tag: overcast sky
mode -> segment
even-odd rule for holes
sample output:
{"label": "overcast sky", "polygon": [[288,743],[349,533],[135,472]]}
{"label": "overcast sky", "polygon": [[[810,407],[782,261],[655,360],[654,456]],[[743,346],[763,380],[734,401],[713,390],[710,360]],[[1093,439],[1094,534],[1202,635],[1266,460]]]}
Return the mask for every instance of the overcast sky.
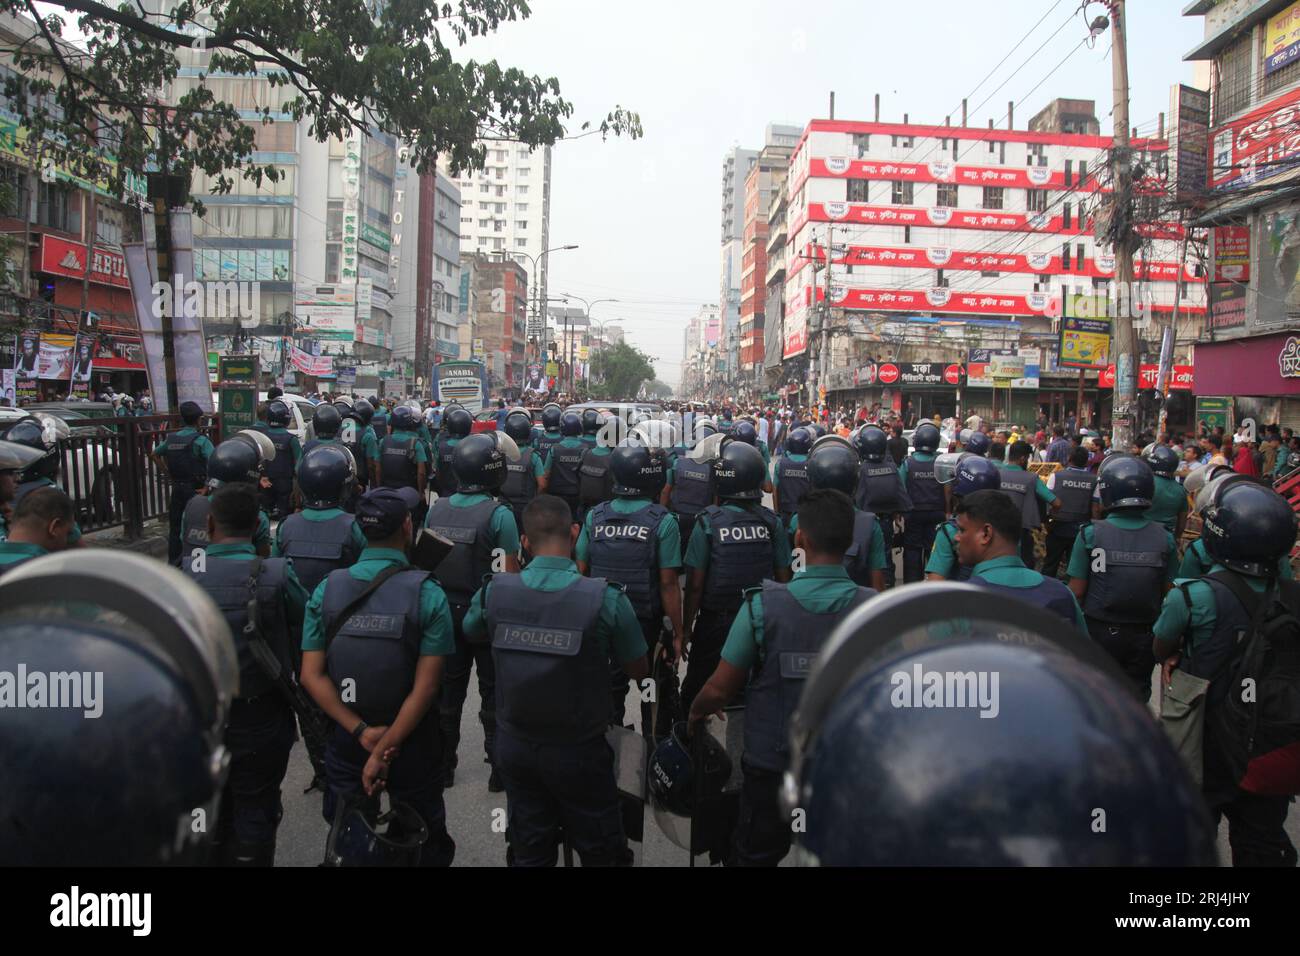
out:
{"label": "overcast sky", "polygon": [[[972,126],[1005,125],[1006,104],[1014,99],[1017,129],[1055,96],[1095,99],[1103,130],[1109,130],[1112,93],[1109,32],[1091,50],[1079,43],[1088,34],[1076,0],[933,0],[909,3],[874,0],[824,0],[811,6],[772,0],[666,0],[637,4],[626,0],[536,0],[529,20],[504,25],[495,37],[470,42],[467,53],[560,79],[562,93],[576,106],[575,121],[599,118],[617,103],[639,111],[647,135],[635,142],[593,137],[554,148],[550,245],[579,244],[580,249],[551,255],[550,293],[624,300],[595,306],[594,319],[622,319],[631,342],[655,356],[658,377],[675,384],[679,375],[684,323],[700,304],[718,301],[722,156],[731,147],[759,148],[768,122],[804,124],[827,115],[828,92],[836,91],[836,118],[870,120],[874,94],[881,94],[883,120],[941,123],[969,96]],[[1130,123],[1153,134],[1158,113],[1167,111],[1170,84],[1192,81],[1192,66],[1181,59],[1203,36],[1203,18],[1178,15],[1187,0],[1137,0],[1129,3]],[[976,85],[1044,15],[1042,23],[977,91]],[[1105,12],[1101,3],[1092,3],[1089,17]]]}

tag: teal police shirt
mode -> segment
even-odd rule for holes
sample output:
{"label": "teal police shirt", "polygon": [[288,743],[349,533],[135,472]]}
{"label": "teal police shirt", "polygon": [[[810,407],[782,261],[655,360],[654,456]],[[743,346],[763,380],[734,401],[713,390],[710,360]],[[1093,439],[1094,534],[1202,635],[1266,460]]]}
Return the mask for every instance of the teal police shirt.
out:
{"label": "teal police shirt", "polygon": [[[656,565],[658,569],[677,569],[681,567],[680,529],[675,515],[668,513],[661,520],[657,528]],[[576,560],[589,565],[590,538],[593,526],[593,509],[586,513],[575,551]],[[649,498],[639,497],[635,498],[615,498],[610,503],[612,510],[619,514],[631,514],[641,511],[653,504]]]}
{"label": "teal police shirt", "polygon": [[[814,613],[830,613],[843,610],[857,594],[858,586],[850,579],[843,565],[812,565],[793,577],[787,588],[796,601],[807,611]],[[744,601],[730,629],[721,653],[723,659],[738,669],[749,670],[759,661],[763,644],[763,614],[761,594],[753,594]]]}
{"label": "teal police shirt", "polygon": [[[305,521],[316,522],[327,522],[346,513],[341,508],[305,508],[299,513]],[[359,525],[354,522],[351,527],[350,536],[351,540],[358,548],[362,549],[366,548],[366,538]],[[272,556],[277,557],[283,556],[283,547],[282,534],[284,523],[277,524]]]}
{"label": "teal police shirt", "polygon": [[[688,545],[684,563],[688,567],[702,571],[707,571],[710,559],[709,526],[707,515],[702,511],[697,520]],[[775,524],[773,536],[774,571],[789,568],[792,561],[791,549],[785,529],[779,520]],[[729,510],[740,512],[748,509],[732,503],[724,503],[722,507]]]}
{"label": "teal police shirt", "polygon": [[[1044,576],[1026,567],[1018,556],[1010,555],[993,559],[976,564],[972,572],[972,580],[977,578],[993,584],[1009,588],[1026,589],[1036,587],[1044,580]],[[1086,622],[1076,600],[1074,600],[1074,613],[1076,625],[1082,633],[1087,633]]]}

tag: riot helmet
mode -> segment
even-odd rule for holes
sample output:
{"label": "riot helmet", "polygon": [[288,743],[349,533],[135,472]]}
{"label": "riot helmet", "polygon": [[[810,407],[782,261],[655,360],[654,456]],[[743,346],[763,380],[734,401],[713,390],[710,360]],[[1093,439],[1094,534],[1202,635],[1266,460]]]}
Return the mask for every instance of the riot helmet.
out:
{"label": "riot helmet", "polygon": [[494,494],[505,481],[508,461],[519,461],[520,453],[516,443],[503,431],[493,431],[475,434],[463,439],[456,445],[452,459],[452,470],[458,481],[458,491],[463,494],[483,493]]}
{"label": "riot helmet", "polygon": [[1118,508],[1150,508],[1154,494],[1154,476],[1151,468],[1145,460],[1129,454],[1115,454],[1104,460],[1098,470],[1098,491],[1102,509],[1108,511]]}
{"label": "riot helmet", "polygon": [[766,468],[762,456],[754,446],[727,438],[721,444],[719,454],[713,463],[714,487],[719,498],[726,499],[759,501],[762,497],[762,486],[766,478]]}
{"label": "riot helmet", "polygon": [[608,466],[613,476],[614,483],[613,490],[615,495],[625,497],[644,497],[657,498],[666,481],[667,457],[663,449],[644,446],[634,441],[629,441],[611,450]]}
{"label": "riot helmet", "polygon": [[354,456],[344,447],[337,445],[320,445],[309,450],[300,461],[297,474],[299,486],[305,506],[311,508],[326,508],[337,507],[350,496],[356,484],[356,470]]}
{"label": "riot helmet", "polygon": [[452,437],[465,438],[471,434],[473,426],[473,419],[469,412],[461,406],[453,409],[449,408],[443,418],[443,426]]}
{"label": "riot helmet", "polygon": [[277,399],[268,403],[266,414],[266,422],[273,427],[288,427],[292,420],[292,414],[287,403]]}
{"label": "riot helmet", "polygon": [[930,422],[923,422],[913,432],[912,445],[917,452],[932,454],[938,450],[941,440],[941,433],[937,426]]}
{"label": "riot helmet", "polygon": [[1201,507],[1203,518],[1203,538],[1208,554],[1229,569],[1257,577],[1272,577],[1276,572],[1279,559],[1290,553],[1296,542],[1297,519],[1286,500],[1271,489],[1238,475],[1236,481],[1226,475],[1208,484],[1200,493],[1208,498]]}
{"label": "riot helmet", "polygon": [[801,426],[790,431],[785,441],[785,454],[794,454],[807,455],[810,451],[814,436],[809,429]]}
{"label": "riot helmet", "polygon": [[313,409],[312,428],[316,438],[327,439],[332,439],[336,438],[341,427],[342,416],[337,407],[333,405],[322,404]]}

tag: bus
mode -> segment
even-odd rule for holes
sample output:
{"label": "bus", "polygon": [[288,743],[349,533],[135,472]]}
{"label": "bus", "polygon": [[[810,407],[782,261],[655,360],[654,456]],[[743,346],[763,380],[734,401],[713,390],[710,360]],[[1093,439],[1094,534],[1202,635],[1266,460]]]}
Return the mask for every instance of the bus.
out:
{"label": "bus", "polygon": [[484,363],[477,361],[449,361],[435,365],[436,398],[441,404],[458,403],[475,417],[487,406],[488,392],[486,369]]}

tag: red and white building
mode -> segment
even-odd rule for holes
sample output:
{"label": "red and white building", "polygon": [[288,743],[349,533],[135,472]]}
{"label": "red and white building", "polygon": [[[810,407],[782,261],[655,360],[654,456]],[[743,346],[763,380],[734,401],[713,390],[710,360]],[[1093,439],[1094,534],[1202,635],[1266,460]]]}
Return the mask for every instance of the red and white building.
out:
{"label": "red and white building", "polygon": [[[828,244],[832,249],[831,296],[833,308],[898,321],[909,315],[947,319],[1014,320],[1022,331],[1037,332],[1046,343],[1065,297],[1101,289],[1115,274],[1115,256],[1094,240],[1092,216],[1108,183],[1105,167],[1110,137],[1074,133],[815,119],[809,123],[792,157],[787,184],[788,228],[783,357],[789,359],[809,349],[808,316],[826,294],[824,266]],[[1179,315],[1196,322],[1205,312],[1204,281],[1192,256],[1180,271],[1180,225],[1152,221],[1139,227],[1147,242],[1138,257],[1136,276],[1151,282],[1147,291],[1157,313],[1173,309],[1177,280],[1185,281]],[[1163,140],[1136,139],[1137,161],[1150,173],[1139,190],[1151,197],[1138,206],[1138,220],[1154,218],[1164,186],[1167,145]],[[938,362],[944,356],[917,357]]]}

